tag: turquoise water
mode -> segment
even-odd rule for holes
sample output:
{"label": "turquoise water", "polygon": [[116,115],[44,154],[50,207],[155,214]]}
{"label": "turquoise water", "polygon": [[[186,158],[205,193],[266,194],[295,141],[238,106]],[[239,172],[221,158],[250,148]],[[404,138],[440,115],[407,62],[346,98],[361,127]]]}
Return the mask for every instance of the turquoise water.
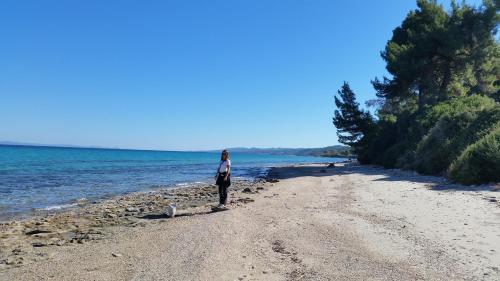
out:
{"label": "turquoise water", "polygon": [[[5,218],[17,215],[28,214],[34,210],[52,210],[71,206],[78,200],[84,199],[92,201],[120,194],[154,189],[159,187],[186,186],[195,183],[212,183],[214,174],[219,162],[219,153],[199,152],[177,152],[76,148],[71,148],[0,145],[0,217]],[[264,174],[269,167],[297,163],[330,162],[341,159],[297,156],[236,153],[231,155],[232,166],[232,177],[236,179],[249,180]]]}

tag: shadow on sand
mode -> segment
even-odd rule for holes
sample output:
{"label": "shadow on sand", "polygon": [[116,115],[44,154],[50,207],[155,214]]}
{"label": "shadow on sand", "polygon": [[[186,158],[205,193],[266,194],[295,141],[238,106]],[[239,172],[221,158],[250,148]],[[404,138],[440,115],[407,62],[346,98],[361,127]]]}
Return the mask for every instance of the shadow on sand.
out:
{"label": "shadow on sand", "polygon": [[[206,215],[221,212],[221,210],[207,210],[209,211],[189,212],[180,212],[175,215],[176,218],[181,217],[189,217],[199,215]],[[154,220],[167,219],[171,219],[170,217],[165,214],[149,214],[137,218],[140,218],[138,219]]]}
{"label": "shadow on sand", "polygon": [[405,171],[397,169],[386,169],[379,167],[368,165],[362,165],[355,163],[343,163],[345,164],[329,168],[328,165],[303,166],[287,167],[275,167],[270,170],[267,177],[269,179],[287,179],[306,176],[315,177],[320,177],[338,175],[343,175],[358,174],[375,176],[372,181],[384,181],[393,182],[397,181],[404,182],[414,182],[427,184],[430,190],[443,191],[449,190],[452,191],[489,191],[492,187],[489,185],[473,186],[468,186],[457,184],[453,184],[443,177],[434,176],[420,175],[412,171]]}

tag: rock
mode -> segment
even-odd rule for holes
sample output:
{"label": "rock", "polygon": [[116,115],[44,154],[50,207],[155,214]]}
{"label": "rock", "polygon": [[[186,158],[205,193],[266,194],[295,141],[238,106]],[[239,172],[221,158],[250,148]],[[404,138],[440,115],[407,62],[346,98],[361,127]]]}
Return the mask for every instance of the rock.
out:
{"label": "rock", "polygon": [[37,233],[39,234],[34,234],[33,237],[35,238],[46,239],[51,238],[49,237],[56,235],[53,233]]}
{"label": "rock", "polygon": [[327,168],[335,168],[335,166],[336,168],[335,163],[329,163],[327,166]]}
{"label": "rock", "polygon": [[112,253],[112,256],[115,257],[122,257],[122,254],[116,253]]}
{"label": "rock", "polygon": [[264,190],[264,188],[260,186],[255,189],[259,190]]}
{"label": "rock", "polygon": [[34,247],[42,247],[47,246],[47,244],[43,242],[33,242],[32,245]]}
{"label": "rock", "polygon": [[264,274],[268,274],[270,272],[267,270],[263,270],[262,273]]}
{"label": "rock", "polygon": [[235,201],[245,203],[253,202],[256,200],[246,197],[248,198],[239,198]]}
{"label": "rock", "polygon": [[270,183],[275,183],[279,182],[279,180],[275,178],[269,178],[265,180]]}
{"label": "rock", "polygon": [[41,234],[53,232],[51,230],[44,228],[38,228],[36,229],[29,230],[25,232],[26,235],[30,235]]}
{"label": "rock", "polygon": [[244,188],[242,192],[245,193],[253,193],[252,189],[248,187],[247,187],[245,188]]}
{"label": "rock", "polygon": [[107,213],[107,217],[112,218],[117,218],[117,215],[113,213],[109,213],[108,215]]}
{"label": "rock", "polygon": [[139,209],[134,207],[127,207],[126,210],[128,212],[139,212]]}
{"label": "rock", "polygon": [[14,255],[19,255],[21,252],[22,251],[21,248],[15,248],[17,249],[13,249],[12,252]]}

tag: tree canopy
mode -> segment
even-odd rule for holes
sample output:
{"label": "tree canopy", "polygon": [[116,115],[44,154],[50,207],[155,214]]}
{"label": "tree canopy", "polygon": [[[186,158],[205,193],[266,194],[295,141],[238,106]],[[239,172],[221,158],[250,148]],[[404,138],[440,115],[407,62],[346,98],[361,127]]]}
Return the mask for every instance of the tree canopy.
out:
{"label": "tree canopy", "polygon": [[[499,10],[500,0],[486,0],[479,6],[453,2],[448,10],[434,0],[417,0],[417,9],[408,13],[401,25],[395,28],[381,55],[385,62],[389,76],[371,80],[377,96],[375,118],[361,109],[349,85],[345,82],[335,99],[337,109],[334,114],[334,124],[338,130],[339,141],[356,149],[360,162],[379,164],[389,167],[417,169],[426,173],[447,175],[450,165],[454,167],[453,176],[457,174],[457,168],[468,164],[453,164],[466,149],[471,156],[472,145],[499,126],[498,114],[482,113],[499,107],[500,95],[500,48],[497,38],[497,29],[500,22]],[[481,147],[482,151],[489,151],[483,146],[492,144],[498,139],[490,136],[488,142],[484,141],[473,147]],[[463,156],[459,159],[474,159],[475,163],[479,163],[477,158]],[[496,161],[500,167],[500,160],[491,158],[487,161]],[[474,128],[483,128],[477,133]],[[488,178],[482,175],[482,181]]]}

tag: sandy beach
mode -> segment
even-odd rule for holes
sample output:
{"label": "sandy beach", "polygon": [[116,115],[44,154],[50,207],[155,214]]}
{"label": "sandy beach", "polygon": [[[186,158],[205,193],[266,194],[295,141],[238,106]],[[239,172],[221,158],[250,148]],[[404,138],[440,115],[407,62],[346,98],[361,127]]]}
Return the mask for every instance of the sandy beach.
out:
{"label": "sandy beach", "polygon": [[[493,185],[470,187],[447,183],[443,178],[422,176],[409,172],[348,164],[330,168],[320,164],[278,168],[269,171],[268,179],[278,179],[235,185],[229,211],[212,212],[210,206],[214,205],[216,193],[214,187],[202,187],[114,199],[101,204],[85,206],[68,214],[57,214],[25,222],[5,223],[1,225],[0,248],[0,280],[500,280],[500,196]],[[166,203],[179,201],[179,216],[171,220],[161,214]],[[74,225],[70,232],[66,225]]]}

